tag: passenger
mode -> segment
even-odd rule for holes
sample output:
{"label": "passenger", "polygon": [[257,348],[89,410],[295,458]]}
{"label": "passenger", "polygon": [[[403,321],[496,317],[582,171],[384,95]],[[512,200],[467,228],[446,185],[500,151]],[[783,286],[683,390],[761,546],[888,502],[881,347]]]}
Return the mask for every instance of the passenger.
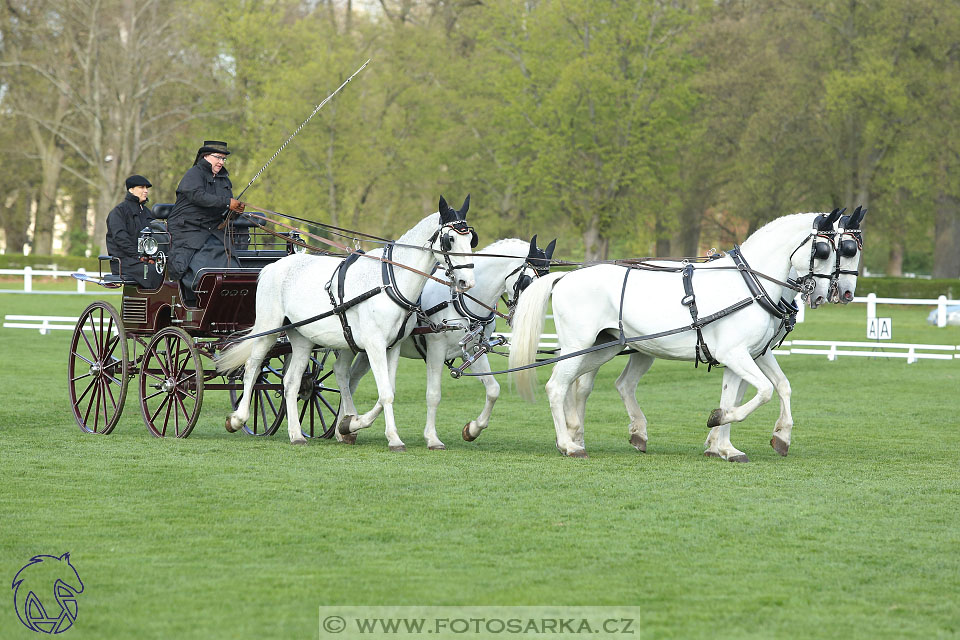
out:
{"label": "passenger", "polygon": [[233,198],[232,185],[224,162],[230,153],[225,142],[207,140],[197,153],[194,164],[185,174],[177,187],[175,204],[169,216],[168,226],[171,236],[170,278],[182,282],[186,304],[193,306],[196,302],[193,291],[197,274],[203,268],[240,267],[239,263],[231,254],[232,249],[221,225],[229,211],[243,213],[245,204]]}
{"label": "passenger", "polygon": [[126,179],[125,184],[128,192],[123,201],[108,214],[106,222],[107,227],[106,242],[108,254],[120,260],[111,260],[111,270],[115,275],[119,274],[135,279],[142,288],[155,289],[162,283],[162,274],[158,273],[154,265],[141,261],[138,246],[138,240],[141,229],[148,226],[153,216],[150,208],[146,206],[148,191],[152,184],[142,175],[133,175]]}

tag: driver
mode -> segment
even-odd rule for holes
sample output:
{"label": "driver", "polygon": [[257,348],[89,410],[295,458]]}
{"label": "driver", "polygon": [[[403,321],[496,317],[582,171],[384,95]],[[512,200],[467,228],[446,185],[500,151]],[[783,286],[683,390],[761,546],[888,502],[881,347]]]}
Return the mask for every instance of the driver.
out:
{"label": "driver", "polygon": [[140,286],[147,289],[156,289],[162,282],[162,277],[152,265],[141,262],[138,247],[138,240],[141,229],[148,226],[154,215],[146,204],[149,189],[153,185],[142,175],[132,175],[125,180],[125,186],[128,192],[123,201],[108,213],[106,224],[107,228],[106,245],[109,255],[117,259],[110,261],[112,272],[116,275],[120,274],[135,279]]}
{"label": "driver", "polygon": [[176,190],[177,198],[169,217],[169,228],[171,240],[170,278],[182,282],[186,304],[192,305],[196,303],[193,291],[197,274],[202,268],[240,267],[239,262],[229,254],[232,249],[221,225],[229,211],[243,213],[245,204],[233,198],[232,184],[224,164],[230,152],[226,142],[208,140],[198,150],[194,165],[185,173]]}

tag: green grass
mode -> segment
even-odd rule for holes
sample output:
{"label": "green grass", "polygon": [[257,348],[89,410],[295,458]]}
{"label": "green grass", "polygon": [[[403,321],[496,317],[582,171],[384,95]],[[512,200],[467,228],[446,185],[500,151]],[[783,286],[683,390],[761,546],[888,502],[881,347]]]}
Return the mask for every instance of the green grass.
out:
{"label": "green grass", "polygon": [[[490,428],[473,444],[460,440],[460,427],[480,410],[483,390],[477,381],[445,379],[439,431],[449,450],[429,453],[421,436],[424,410],[422,364],[402,362],[395,414],[408,453],[388,453],[380,420],[350,447],[326,441],[292,448],[283,433],[265,440],[223,431],[227,392],[207,392],[201,421],[187,441],[156,440],[142,426],[132,384],[124,417],[112,436],[82,434],[67,411],[65,375],[69,331],[43,336],[24,330],[1,330],[0,474],[0,577],[9,580],[32,555],[69,552],[85,584],[76,625],[68,632],[72,638],[160,638],[317,637],[318,605],[430,604],[463,605],[617,604],[641,607],[646,612],[635,626],[640,637],[930,638],[960,635],[960,484],[956,441],[960,363],[795,356],[780,359],[793,387],[794,438],[789,457],[780,458],[767,444],[777,413],[776,400],[733,428],[733,443],[751,456],[751,464],[732,464],[702,457],[706,417],[719,401],[720,372],[659,361],[641,383],[639,397],[650,421],[648,455],[638,454],[627,443],[625,412],[612,384],[622,363],[616,360],[602,370],[587,411],[587,460],[562,459],[553,448],[553,429],[545,399],[526,405],[505,386]],[[813,310],[791,338],[865,340],[864,306]],[[960,344],[960,329],[926,326],[926,307],[880,308],[894,319],[894,341]],[[92,297],[0,295],[2,313],[78,315]],[[9,593],[0,611],[0,637],[34,637],[16,619]],[[357,404],[368,407],[374,396],[371,379],[366,379]]]}

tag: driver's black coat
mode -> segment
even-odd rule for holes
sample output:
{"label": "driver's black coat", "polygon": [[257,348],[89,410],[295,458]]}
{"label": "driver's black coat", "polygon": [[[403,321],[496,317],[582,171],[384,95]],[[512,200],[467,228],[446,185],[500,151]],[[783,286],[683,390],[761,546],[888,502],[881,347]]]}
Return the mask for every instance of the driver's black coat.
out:
{"label": "driver's black coat", "polygon": [[146,278],[144,275],[144,264],[140,260],[137,246],[140,230],[148,226],[153,216],[151,210],[145,203],[141,204],[138,197],[128,192],[123,201],[108,213],[106,224],[107,228],[106,245],[109,255],[120,259],[111,261],[111,272],[134,278],[143,288],[155,289],[163,280],[153,265],[148,265]]}
{"label": "driver's black coat", "polygon": [[177,188],[177,199],[168,219],[168,228],[172,240],[171,258],[168,268],[170,279],[177,280],[186,272],[193,256],[205,243],[209,236],[214,236],[224,242],[224,231],[217,228],[223,221],[233,196],[232,185],[227,169],[223,167],[214,176],[210,163],[202,158],[185,173]]}

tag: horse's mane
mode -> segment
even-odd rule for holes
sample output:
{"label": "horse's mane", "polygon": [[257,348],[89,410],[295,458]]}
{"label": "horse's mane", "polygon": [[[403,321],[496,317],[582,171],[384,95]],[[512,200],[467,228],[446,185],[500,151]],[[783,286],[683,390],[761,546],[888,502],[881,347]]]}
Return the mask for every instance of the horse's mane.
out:
{"label": "horse's mane", "polygon": [[475,252],[474,255],[481,255],[485,253],[501,255],[515,255],[518,257],[525,257],[529,252],[529,241],[525,241],[518,238],[507,238],[500,239],[481,249]]}
{"label": "horse's mane", "polygon": [[808,219],[807,226],[811,226],[813,221],[811,217],[820,214],[807,212],[786,215],[776,218],[766,223],[751,234],[743,241],[742,245],[753,244],[758,242],[763,243],[766,236],[782,230],[786,226],[790,224],[800,224]]}
{"label": "horse's mane", "polygon": [[425,217],[412,228],[398,238],[397,242],[403,244],[417,244],[421,243],[433,233],[439,226],[439,212],[435,212]]}

